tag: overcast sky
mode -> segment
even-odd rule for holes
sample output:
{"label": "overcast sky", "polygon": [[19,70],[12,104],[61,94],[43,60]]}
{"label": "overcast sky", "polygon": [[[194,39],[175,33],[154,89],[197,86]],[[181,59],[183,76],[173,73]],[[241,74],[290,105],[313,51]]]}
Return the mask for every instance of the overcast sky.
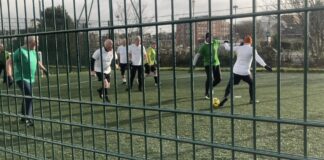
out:
{"label": "overcast sky", "polygon": [[[95,26],[98,22],[99,13],[100,17],[102,23],[106,23],[110,20],[109,7],[109,0],[93,0],[94,1],[90,17],[90,23]],[[25,13],[24,5],[23,0],[9,0],[9,10],[11,21],[12,26],[16,26],[17,11],[18,13],[19,22],[24,23]],[[67,0],[63,0],[65,8],[68,12],[70,16],[74,19],[74,7],[75,9],[77,20],[80,15],[82,9],[86,1],[88,8],[88,14],[89,12],[92,0]],[[230,0],[211,0],[211,8],[212,16],[229,15],[230,11]],[[164,21],[171,20],[171,0],[157,0],[158,12],[158,21]],[[173,0],[174,4],[174,11],[175,19],[182,17],[188,17],[190,8],[189,7],[189,0]],[[147,6],[142,16],[144,22],[150,20],[154,20],[155,11],[154,4],[155,0],[141,0],[142,6]],[[238,5],[236,12],[237,14],[244,13],[252,13],[252,0],[233,0],[233,5]],[[26,0],[26,11],[28,19],[33,19],[33,7],[35,10],[35,14],[36,18],[39,18],[39,0]],[[208,15],[208,0],[195,0],[194,15],[197,16],[204,15]],[[268,9],[276,9],[272,6],[276,5],[277,0],[257,0],[257,11]],[[2,5],[1,7],[5,26],[8,25],[8,7],[7,0],[0,0]],[[52,1],[53,1],[54,6],[62,5],[62,0],[43,0],[45,8],[52,6]],[[117,3],[123,4],[124,0],[113,0],[114,14],[121,11],[117,9]],[[119,24],[118,20],[114,15],[114,23]],[[133,10],[133,6],[127,6],[127,10]],[[135,5],[138,5],[138,0],[133,0],[135,3]],[[83,13],[81,20],[85,18],[85,14]],[[16,1],[20,3],[15,4]],[[232,13],[235,13],[234,9]],[[130,0],[125,1],[130,2]],[[76,2],[74,5],[74,1]]]}

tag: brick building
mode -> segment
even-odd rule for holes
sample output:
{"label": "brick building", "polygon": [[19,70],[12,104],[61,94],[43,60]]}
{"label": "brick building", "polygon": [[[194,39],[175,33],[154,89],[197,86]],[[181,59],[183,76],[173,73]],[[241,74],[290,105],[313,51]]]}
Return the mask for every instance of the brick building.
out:
{"label": "brick building", "polygon": [[[190,35],[190,23],[187,23],[177,24],[176,29],[176,45],[179,46],[186,48],[191,45],[190,44],[190,36],[195,39],[194,41],[196,46],[200,44],[200,43],[204,41],[204,37],[206,32],[209,32],[209,25],[208,21],[205,21],[201,22],[193,23],[192,27],[193,28],[191,29],[196,31]],[[215,38],[222,39],[226,39],[228,36],[230,32],[229,23],[224,20],[219,20],[215,21],[211,21],[211,28],[212,36]],[[188,20],[189,18],[187,17],[185,18],[181,18],[178,20]],[[202,16],[200,17],[195,17],[198,18],[205,18],[208,16]]]}

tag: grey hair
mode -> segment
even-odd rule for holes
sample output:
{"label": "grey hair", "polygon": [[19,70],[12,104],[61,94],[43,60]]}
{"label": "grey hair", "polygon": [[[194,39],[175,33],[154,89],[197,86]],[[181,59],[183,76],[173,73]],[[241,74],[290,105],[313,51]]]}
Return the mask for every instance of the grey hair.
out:
{"label": "grey hair", "polygon": [[36,36],[29,36],[25,38],[25,43],[26,45],[30,43],[31,42],[36,41],[34,42],[38,41],[38,37]]}

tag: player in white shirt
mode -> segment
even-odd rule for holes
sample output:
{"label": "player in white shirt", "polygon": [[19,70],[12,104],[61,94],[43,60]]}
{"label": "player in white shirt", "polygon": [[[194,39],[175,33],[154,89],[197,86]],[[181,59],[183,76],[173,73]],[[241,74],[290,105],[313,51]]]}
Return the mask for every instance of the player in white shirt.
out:
{"label": "player in white shirt", "polygon": [[132,64],[131,69],[130,86],[125,90],[131,90],[133,85],[133,82],[137,71],[138,79],[138,83],[139,91],[142,91],[142,81],[143,67],[142,54],[144,58],[145,61],[146,59],[146,52],[145,47],[141,45],[141,40],[140,36],[138,36],[135,38],[135,42],[129,49],[129,55]]}
{"label": "player in white shirt", "polygon": [[[253,81],[250,70],[253,58],[253,53],[252,40],[251,36],[246,36],[244,39],[244,43],[243,45],[234,47],[233,50],[236,54],[237,58],[233,68],[233,75],[234,85],[238,85],[242,79],[246,84],[247,82],[249,86],[250,102],[251,103],[253,103]],[[256,51],[255,52],[255,58],[256,62],[262,66],[268,71],[272,72],[272,68],[266,64]],[[220,107],[224,106],[225,102],[229,99],[227,98],[230,93],[231,84],[231,80],[230,80],[226,88],[224,97],[220,104]],[[225,42],[223,46],[224,46],[227,51],[230,51],[230,46]]]}
{"label": "player in white shirt", "polygon": [[126,83],[126,80],[125,73],[127,66],[128,62],[127,61],[127,53],[125,43],[127,42],[123,39],[120,46],[118,47],[117,52],[117,53],[119,57],[119,65],[121,73],[122,81],[122,82],[125,86]]}
{"label": "player in white shirt", "polygon": [[114,58],[116,61],[116,68],[118,68],[117,61],[118,58],[116,53],[113,50],[113,42],[111,39],[107,39],[104,43],[104,47],[98,49],[93,53],[91,61],[91,74],[93,75],[97,75],[98,79],[98,81],[102,81],[104,82],[104,86],[98,89],[97,90],[99,94],[100,99],[101,98],[105,97],[105,101],[109,103],[110,103],[110,101],[108,97],[108,88],[110,88],[110,83],[111,63]]}

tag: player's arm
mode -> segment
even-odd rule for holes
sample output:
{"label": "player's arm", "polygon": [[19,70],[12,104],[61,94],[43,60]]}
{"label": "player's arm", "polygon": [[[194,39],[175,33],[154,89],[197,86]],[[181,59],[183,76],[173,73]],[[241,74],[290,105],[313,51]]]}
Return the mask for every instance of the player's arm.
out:
{"label": "player's arm", "polygon": [[255,52],[255,56],[256,62],[266,69],[267,71],[271,72],[272,70],[272,68],[264,62],[264,61],[259,55],[256,50]]}
{"label": "player's arm", "polygon": [[199,52],[195,54],[192,64],[193,66],[194,69],[195,67],[197,62],[200,56],[200,53]]}
{"label": "player's arm", "polygon": [[41,70],[46,74],[44,75],[48,75],[47,69],[45,68],[41,61],[38,61],[38,65]]}
{"label": "player's arm", "polygon": [[148,61],[148,59],[146,51],[144,45],[143,48],[143,52],[144,60]]}
{"label": "player's arm", "polygon": [[118,69],[119,69],[119,60],[118,62],[119,59],[117,53],[115,51],[115,58],[114,56],[115,62],[115,68]]}
{"label": "player's arm", "polygon": [[94,77],[95,73],[94,68],[95,62],[99,57],[100,51],[98,50],[94,52],[91,58],[91,66],[90,67],[91,71],[91,75],[93,75]]}
{"label": "player's arm", "polygon": [[13,69],[13,61],[11,57],[11,55],[6,61],[6,67],[7,81],[9,88],[13,83],[13,72],[11,71],[13,71],[12,67]]}

